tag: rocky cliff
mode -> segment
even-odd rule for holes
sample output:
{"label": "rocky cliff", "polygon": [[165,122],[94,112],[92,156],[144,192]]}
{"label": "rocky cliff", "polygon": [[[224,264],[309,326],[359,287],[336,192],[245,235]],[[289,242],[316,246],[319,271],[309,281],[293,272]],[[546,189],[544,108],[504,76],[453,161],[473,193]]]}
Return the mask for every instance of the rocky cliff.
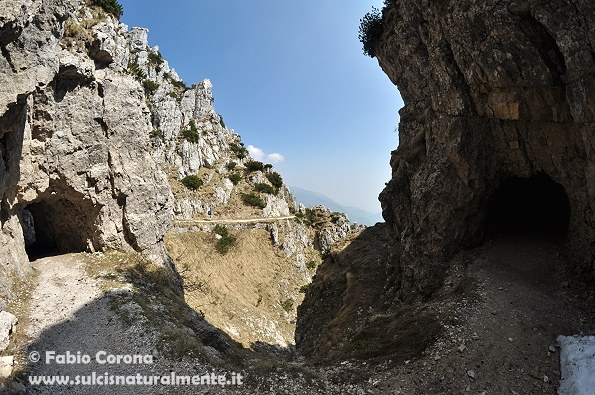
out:
{"label": "rocky cliff", "polygon": [[[139,251],[159,264],[170,264],[161,239],[171,224],[175,207],[185,206],[183,201],[175,203],[165,170],[175,168],[175,174],[182,176],[214,163],[229,148],[228,141],[240,138],[221,126],[222,122],[212,107],[212,98],[208,81],[187,88],[155,48],[148,48],[146,28],[131,30],[101,8],[77,1],[11,1],[3,3],[0,12],[0,44],[2,51],[0,62],[0,149],[2,153],[0,186],[2,233],[1,268],[7,291],[14,274],[23,275],[28,271],[28,255],[51,251],[65,252],[113,249]],[[178,137],[191,121],[206,130],[193,142]]]}
{"label": "rocky cliff", "polygon": [[[0,59],[0,130],[2,161],[0,168],[0,195],[2,210],[1,252],[2,278],[9,286],[13,273],[22,274],[29,265],[25,249],[43,249],[67,252],[112,248],[136,250],[150,256],[154,262],[167,263],[167,257],[161,241],[171,222],[173,199],[166,175],[147,151],[151,126],[150,113],[141,84],[124,71],[131,52],[126,44],[127,30],[111,16],[96,8],[88,8],[76,1],[41,1],[3,1],[0,18],[0,44],[3,55]],[[78,25],[78,20],[85,21],[85,26]]]}
{"label": "rocky cliff", "polygon": [[[413,333],[428,334],[435,323],[426,313],[417,310],[409,319],[402,309],[422,309],[453,297],[452,289],[469,290],[467,274],[474,261],[465,251],[500,237],[535,235],[553,245],[561,244],[563,253],[555,269],[560,283],[593,280],[595,255],[595,8],[590,1],[401,1],[387,0],[382,12],[368,14],[362,21],[364,50],[377,58],[382,69],[401,92],[405,105],[400,111],[399,148],[391,156],[392,178],[380,196],[388,235],[378,226],[352,241],[352,245],[337,251],[321,266],[298,312],[296,343],[299,349],[313,361],[331,361],[345,358],[378,356],[412,351],[397,337]],[[445,318],[443,306],[429,315]],[[416,344],[422,348],[431,335]],[[365,243],[377,244],[366,252]]]}
{"label": "rocky cliff", "polygon": [[399,149],[391,154],[392,179],[380,196],[384,217],[394,234],[394,260],[390,266],[392,286],[403,297],[415,293],[429,295],[440,283],[453,253],[481,242],[495,224],[516,228],[533,224],[538,228],[555,227],[565,236],[570,272],[593,275],[595,256],[595,38],[595,8],[590,1],[467,1],[393,1],[382,11],[382,35],[374,48],[379,64],[400,91],[404,101],[399,128]]}

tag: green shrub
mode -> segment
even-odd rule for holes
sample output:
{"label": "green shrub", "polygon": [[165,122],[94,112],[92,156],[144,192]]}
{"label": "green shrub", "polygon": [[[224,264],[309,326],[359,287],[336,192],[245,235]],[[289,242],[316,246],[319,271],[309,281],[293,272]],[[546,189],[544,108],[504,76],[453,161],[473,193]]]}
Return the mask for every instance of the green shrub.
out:
{"label": "green shrub", "polygon": [[148,55],[149,63],[154,66],[159,66],[163,64],[164,62],[164,60],[162,56],[159,51],[155,52],[150,52]]}
{"label": "green shrub", "polygon": [[241,180],[242,178],[241,174],[237,173],[232,173],[234,174],[230,174],[228,177],[233,184],[233,185],[237,185]]}
{"label": "green shrub", "polygon": [[246,148],[244,147],[242,143],[235,143],[231,142],[229,146],[230,146],[230,150],[240,159],[244,159],[246,157],[248,152]]}
{"label": "green shrub", "polygon": [[374,58],[376,55],[376,48],[383,32],[382,16],[381,11],[374,7],[371,12],[369,12],[360,20],[360,24],[358,37],[363,46],[363,51],[365,55]]}
{"label": "green shrub", "polygon": [[306,208],[305,216],[306,218],[306,222],[310,224],[310,225],[314,225],[319,219],[316,210],[315,210],[311,208]]}
{"label": "green shrub", "polygon": [[187,188],[192,190],[196,190],[200,188],[203,184],[203,182],[198,176],[194,175],[188,175],[181,180],[182,184]]}
{"label": "green shrub", "polygon": [[275,188],[280,189],[283,185],[283,180],[280,174],[276,172],[271,172],[273,173],[268,173],[267,172],[266,177],[268,180]]}
{"label": "green shrub", "polygon": [[186,82],[182,81],[175,80],[172,78],[170,78],[170,81],[173,86],[179,89],[183,90],[187,90],[188,88],[185,83]]}
{"label": "green shrub", "polygon": [[151,138],[156,139],[162,140],[164,139],[164,135],[163,131],[159,129],[155,129],[150,132],[149,135]]}
{"label": "green shrub", "polygon": [[183,130],[181,134],[183,138],[190,142],[194,143],[198,143],[200,138],[200,135],[197,129],[196,124],[194,119],[191,119],[189,123],[189,129],[185,130]]}
{"label": "green shrub", "polygon": [[280,304],[284,311],[288,312],[286,313],[290,313],[293,311],[294,305],[294,301],[290,299],[287,299],[287,300],[280,302]]}
{"label": "green shrub", "polygon": [[182,137],[186,140],[192,143],[198,143],[200,138],[200,136],[197,130],[195,130],[189,129],[191,130],[183,130],[182,133]]}
{"label": "green shrub", "polygon": [[218,224],[214,227],[213,232],[214,233],[223,237],[229,236],[229,232],[227,228],[224,225]]}
{"label": "green shrub", "polygon": [[265,164],[264,167],[265,170],[269,170],[273,168],[273,165],[271,164]]}
{"label": "green shrub", "polygon": [[132,61],[128,63],[128,72],[137,79],[139,80],[143,80],[147,77],[146,73],[142,70],[138,64],[138,63]]}
{"label": "green shrub", "polygon": [[306,284],[301,286],[299,291],[300,293],[304,293],[304,294],[306,293],[308,288],[309,288],[310,284]]}
{"label": "green shrub", "polygon": [[213,233],[220,236],[216,243],[215,247],[218,252],[223,255],[227,254],[230,250],[235,244],[237,240],[237,238],[229,233],[228,229],[224,226],[219,224],[213,228]]}
{"label": "green shrub", "polygon": [[93,0],[94,4],[99,6],[106,12],[113,15],[114,16],[119,19],[123,14],[123,8],[121,4],[116,0]]}
{"label": "green shrub", "polygon": [[146,80],[143,82],[143,86],[146,94],[150,96],[151,95],[152,95],[156,92],[160,85],[157,83],[151,80]]}
{"label": "green shrub", "polygon": [[230,250],[235,244],[237,240],[237,238],[233,236],[230,236],[226,237],[222,237],[218,240],[217,241],[215,246],[217,251],[221,254],[223,255],[227,254]]}
{"label": "green shrub", "polygon": [[265,208],[266,204],[262,198],[256,194],[252,193],[248,194],[242,194],[241,196],[244,203],[251,206],[257,207],[261,209]]}
{"label": "green shrub", "polygon": [[295,214],[297,219],[301,222],[309,226],[314,226],[321,222],[321,218],[318,217],[316,210],[315,210],[311,208],[307,208],[306,207],[305,212],[299,211]]}
{"label": "green shrub", "polygon": [[264,165],[262,162],[258,161],[251,160],[246,163],[245,166],[248,171],[260,171],[264,170]]}
{"label": "green shrub", "polygon": [[231,170],[230,171],[235,169],[237,165],[237,163],[233,161],[231,161],[226,164],[226,166],[227,170]]}
{"label": "green shrub", "polygon": [[316,261],[312,260],[308,262],[307,261],[306,267],[311,270],[315,269],[317,266],[317,265]]}
{"label": "green shrub", "polygon": [[277,189],[268,184],[264,183],[256,183],[254,186],[256,191],[264,193],[273,195],[277,195],[278,191]]}

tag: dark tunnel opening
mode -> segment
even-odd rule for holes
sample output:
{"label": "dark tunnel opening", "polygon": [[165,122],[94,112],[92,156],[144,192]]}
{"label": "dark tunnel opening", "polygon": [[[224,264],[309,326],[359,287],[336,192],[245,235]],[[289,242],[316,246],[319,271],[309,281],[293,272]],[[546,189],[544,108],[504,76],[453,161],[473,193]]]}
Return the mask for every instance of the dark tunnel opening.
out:
{"label": "dark tunnel opening", "polygon": [[75,202],[63,197],[53,196],[37,201],[26,206],[21,213],[21,220],[25,242],[26,251],[30,261],[49,256],[67,253],[87,251],[92,245],[95,218],[98,213],[91,202],[83,200]]}
{"label": "dark tunnel opening", "polygon": [[555,182],[544,172],[528,178],[512,177],[505,180],[491,197],[488,202],[485,231],[487,236],[502,235],[512,236],[519,235],[539,235],[560,238],[566,237],[570,220],[571,211],[568,197],[562,185]]}

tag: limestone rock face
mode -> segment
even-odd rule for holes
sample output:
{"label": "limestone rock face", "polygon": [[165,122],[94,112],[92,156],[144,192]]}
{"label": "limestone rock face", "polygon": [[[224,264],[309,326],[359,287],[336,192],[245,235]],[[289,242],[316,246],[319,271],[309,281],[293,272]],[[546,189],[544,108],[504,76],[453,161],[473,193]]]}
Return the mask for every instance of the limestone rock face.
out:
{"label": "limestone rock face", "polygon": [[[41,248],[60,252],[101,250],[111,248],[122,250],[131,249],[141,252],[157,263],[168,264],[169,260],[162,244],[163,235],[171,225],[173,210],[173,196],[165,175],[147,150],[151,145],[149,134],[153,127],[142,83],[123,71],[128,62],[127,28],[108,15],[98,17],[76,0],[47,0],[49,1],[3,2],[0,8],[0,41],[3,55],[0,59],[0,200],[1,213],[0,256],[3,286],[2,297],[10,297],[10,278],[25,275],[29,267],[25,247],[33,244]],[[87,43],[80,42],[81,37],[90,39]],[[81,24],[77,29],[68,23]]]}
{"label": "limestone rock face", "polygon": [[0,350],[3,351],[8,347],[10,341],[10,337],[14,330],[18,322],[17,318],[12,314],[6,311],[0,311]]}
{"label": "limestone rock face", "polygon": [[305,208],[301,208],[300,211],[316,218],[314,226],[316,230],[315,242],[320,251],[328,251],[332,245],[352,235],[357,233],[365,228],[365,226],[352,224],[347,216],[342,213],[335,212],[322,205],[318,205],[307,211]]}
{"label": "limestone rock face", "polygon": [[[375,51],[381,67],[401,92],[406,107],[400,110],[399,147],[391,156],[392,179],[380,196],[384,218],[392,230],[394,254],[389,269],[392,274],[391,286],[402,295],[414,293],[428,294],[439,285],[451,255],[464,247],[475,245],[484,238],[494,196],[511,180],[521,183],[541,177],[564,191],[569,209],[567,244],[571,271],[592,276],[594,272],[595,242],[595,7],[591,1],[518,1],[508,2],[471,0],[439,2],[415,0],[391,3],[383,12],[383,33]],[[565,209],[563,204],[544,210],[543,217],[552,216]],[[520,188],[510,207],[524,199]],[[550,198],[546,193],[533,201],[535,205]]]}

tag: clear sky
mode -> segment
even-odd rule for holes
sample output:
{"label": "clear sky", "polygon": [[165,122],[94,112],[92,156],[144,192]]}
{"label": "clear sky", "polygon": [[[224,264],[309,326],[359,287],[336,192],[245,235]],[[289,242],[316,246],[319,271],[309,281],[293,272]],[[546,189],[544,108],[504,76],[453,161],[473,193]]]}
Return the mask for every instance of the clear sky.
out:
{"label": "clear sky", "polygon": [[[172,0],[168,1],[134,0],[119,0],[124,7],[123,23],[149,28],[149,45],[158,45],[162,54],[188,85],[206,78],[212,80],[216,111],[223,116],[226,125],[241,135],[244,143],[262,151],[264,160],[271,153],[279,153],[284,159],[274,165],[289,184],[322,193],[345,205],[358,207],[374,212],[380,211],[377,196],[390,177],[389,154],[397,145],[398,110],[402,104],[398,91],[381,70],[376,60],[364,56],[357,37],[360,18],[374,6],[381,8],[382,0],[367,2],[328,0],[305,0],[297,1],[275,0]],[[275,155],[269,160],[282,159]]]}

